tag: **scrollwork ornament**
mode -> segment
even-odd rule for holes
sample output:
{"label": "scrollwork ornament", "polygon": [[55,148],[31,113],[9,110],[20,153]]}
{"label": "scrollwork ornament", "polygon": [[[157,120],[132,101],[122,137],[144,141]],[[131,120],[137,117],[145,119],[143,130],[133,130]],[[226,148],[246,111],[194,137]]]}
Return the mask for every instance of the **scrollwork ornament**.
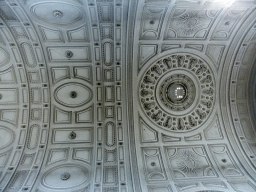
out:
{"label": "scrollwork ornament", "polygon": [[215,83],[213,74],[211,69],[205,61],[199,57],[191,54],[179,53],[181,54],[173,54],[165,57],[155,62],[146,70],[141,79],[139,89],[139,97],[142,108],[149,119],[162,128],[169,131],[175,131],[182,132],[191,130],[197,128],[205,122],[211,113],[214,105],[215,97]]}

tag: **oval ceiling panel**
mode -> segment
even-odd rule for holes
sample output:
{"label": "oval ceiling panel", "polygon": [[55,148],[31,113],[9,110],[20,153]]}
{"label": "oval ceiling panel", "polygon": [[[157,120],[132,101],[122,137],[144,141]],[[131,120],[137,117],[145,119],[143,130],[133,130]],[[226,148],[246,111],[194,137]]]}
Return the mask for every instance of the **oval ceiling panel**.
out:
{"label": "oval ceiling panel", "polygon": [[92,96],[92,91],[87,86],[77,83],[67,83],[69,84],[65,84],[57,88],[54,95],[57,102],[62,105],[69,107],[76,107],[81,106],[87,103],[91,100]]}
{"label": "oval ceiling panel", "polygon": [[43,180],[43,185],[49,188],[61,189],[65,188],[64,189],[72,188],[80,185],[87,181],[89,177],[89,170],[86,168],[80,166],[74,165],[65,165],[61,166],[58,166],[52,169],[44,175]]}
{"label": "oval ceiling panel", "polygon": [[65,25],[78,22],[78,21],[82,20],[83,16],[83,15],[80,9],[74,5],[68,4],[67,3],[47,2],[48,3],[43,3],[37,4],[31,7],[31,11],[34,16],[38,19],[45,22],[52,24]]}
{"label": "oval ceiling panel", "polygon": [[4,49],[0,48],[0,65],[3,65],[7,63],[9,59],[9,55]]}
{"label": "oval ceiling panel", "polygon": [[8,128],[0,127],[0,149],[2,149],[8,146],[12,143],[13,143],[14,139],[14,134],[12,133],[13,132],[7,129]]}

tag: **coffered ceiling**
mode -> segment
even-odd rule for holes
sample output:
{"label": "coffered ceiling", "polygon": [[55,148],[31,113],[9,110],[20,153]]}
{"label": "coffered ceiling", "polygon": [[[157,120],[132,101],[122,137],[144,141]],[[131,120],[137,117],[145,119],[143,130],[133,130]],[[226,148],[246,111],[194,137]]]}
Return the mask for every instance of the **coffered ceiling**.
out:
{"label": "coffered ceiling", "polygon": [[255,63],[256,43],[256,5],[254,0],[220,1],[206,0],[86,0],[0,0],[0,191],[5,192],[186,192],[256,192],[256,131],[255,127],[256,101],[256,67]]}

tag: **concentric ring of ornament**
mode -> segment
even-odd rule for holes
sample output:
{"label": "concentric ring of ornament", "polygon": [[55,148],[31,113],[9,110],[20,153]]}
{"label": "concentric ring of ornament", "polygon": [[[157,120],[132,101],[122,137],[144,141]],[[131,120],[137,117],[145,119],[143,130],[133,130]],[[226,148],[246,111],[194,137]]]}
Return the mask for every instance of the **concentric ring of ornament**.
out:
{"label": "concentric ring of ornament", "polygon": [[[153,63],[143,75],[141,81],[139,88],[139,97],[142,108],[149,119],[162,128],[169,131],[188,131],[197,128],[205,122],[211,113],[215,97],[215,84],[212,71],[208,64],[204,60],[197,56],[191,54],[179,53],[167,56]],[[175,91],[177,98],[172,99],[168,91],[174,91]],[[177,91],[184,91],[178,93]],[[175,86],[169,87],[174,84]]]}

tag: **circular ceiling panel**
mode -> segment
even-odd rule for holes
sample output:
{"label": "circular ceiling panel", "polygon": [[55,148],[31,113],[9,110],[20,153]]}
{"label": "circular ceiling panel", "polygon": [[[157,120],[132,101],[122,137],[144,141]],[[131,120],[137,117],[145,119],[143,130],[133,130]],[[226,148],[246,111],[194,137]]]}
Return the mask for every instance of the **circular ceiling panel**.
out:
{"label": "circular ceiling panel", "polygon": [[215,84],[212,71],[207,63],[202,59],[195,55],[179,53],[181,54],[173,54],[163,58],[152,64],[143,75],[140,83],[139,92],[139,97],[142,108],[147,116],[155,123],[162,128],[172,131],[186,131],[197,128],[207,120],[212,111],[215,98]]}
{"label": "circular ceiling panel", "polygon": [[83,14],[82,12],[77,6],[65,3],[49,2],[45,2],[47,3],[42,3],[34,5],[30,9],[33,15],[38,19],[44,22],[52,24],[65,25],[75,23],[83,19]]}

